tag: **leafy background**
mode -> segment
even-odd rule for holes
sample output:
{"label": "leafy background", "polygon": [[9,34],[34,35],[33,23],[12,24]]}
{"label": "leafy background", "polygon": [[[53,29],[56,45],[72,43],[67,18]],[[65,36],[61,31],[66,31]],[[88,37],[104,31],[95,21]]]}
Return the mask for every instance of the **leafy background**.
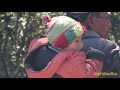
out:
{"label": "leafy background", "polygon": [[[25,72],[23,62],[27,54],[28,47],[30,43],[31,40],[35,38],[39,38],[44,37],[44,32],[45,26],[42,25],[40,17],[42,12],[0,12],[0,78],[26,78],[27,76]],[[120,12],[111,12],[111,18],[112,28],[109,34],[109,39],[115,42],[119,45],[120,45]],[[56,16],[63,15],[67,14],[64,12],[49,12],[49,13],[51,17]]]}

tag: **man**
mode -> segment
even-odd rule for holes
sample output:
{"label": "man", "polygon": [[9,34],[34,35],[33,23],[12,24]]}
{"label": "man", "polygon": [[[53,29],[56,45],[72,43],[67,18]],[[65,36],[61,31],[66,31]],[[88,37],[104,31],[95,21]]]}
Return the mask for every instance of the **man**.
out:
{"label": "man", "polygon": [[92,47],[102,51],[106,54],[107,57],[105,61],[104,60],[103,71],[102,69],[103,73],[102,72],[101,77],[110,78],[120,78],[120,51],[119,46],[115,43],[109,40],[107,40],[109,31],[112,26],[109,20],[110,16],[110,12],[67,12],[67,16],[68,16],[78,21],[80,21],[85,25],[88,30],[88,33],[84,36],[83,41],[84,45],[84,49],[82,49],[86,52],[90,46],[91,47]]}

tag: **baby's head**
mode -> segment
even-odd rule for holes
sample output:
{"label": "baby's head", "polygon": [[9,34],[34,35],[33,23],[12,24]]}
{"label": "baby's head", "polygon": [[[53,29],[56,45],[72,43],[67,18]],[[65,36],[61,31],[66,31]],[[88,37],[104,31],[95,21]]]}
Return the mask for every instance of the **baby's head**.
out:
{"label": "baby's head", "polygon": [[48,28],[46,32],[49,43],[53,46],[59,49],[68,50],[80,50],[82,48],[82,44],[81,40],[82,36],[86,31],[86,28],[79,22],[78,22],[71,18],[66,16],[61,16],[50,18],[47,13],[43,13],[42,17],[42,21],[46,23],[47,21],[47,24]]}

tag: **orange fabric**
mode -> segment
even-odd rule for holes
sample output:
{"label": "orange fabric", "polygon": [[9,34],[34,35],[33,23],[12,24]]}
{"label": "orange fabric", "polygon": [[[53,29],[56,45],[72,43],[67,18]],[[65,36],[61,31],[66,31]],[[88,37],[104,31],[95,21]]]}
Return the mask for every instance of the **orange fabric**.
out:
{"label": "orange fabric", "polygon": [[59,54],[55,56],[51,62],[50,62],[46,68],[38,72],[31,72],[31,71],[26,69],[27,71],[28,76],[31,78],[51,78],[54,74],[59,68],[65,59],[66,57],[66,55],[71,54],[70,55],[72,54],[70,53],[67,54],[65,55],[66,54],[60,53]]}
{"label": "orange fabric", "polygon": [[[95,72],[101,72],[103,64],[103,63],[98,60],[87,59],[86,61],[86,57],[84,53],[83,52],[69,51],[63,51],[65,52],[61,52],[55,56],[47,66],[47,67],[40,71],[34,72],[31,71],[26,68],[26,71],[29,78],[50,78],[55,74],[53,73],[58,73],[60,75],[64,78],[96,78],[99,76],[94,76]],[[45,44],[45,41],[43,40],[46,40],[46,42],[47,44],[47,40],[45,39],[37,39],[39,40],[34,41],[34,42],[33,44],[33,40],[29,48],[29,53],[37,47],[42,45]],[[34,43],[38,42],[37,43],[37,44]],[[42,42],[43,41],[43,44]]]}
{"label": "orange fabric", "polygon": [[32,40],[29,46],[28,53],[29,53],[36,49],[40,46],[44,45],[48,43],[48,39],[46,38],[38,38],[33,40]]}
{"label": "orange fabric", "polygon": [[[70,52],[73,54],[70,56],[65,60],[64,61],[60,67],[57,72],[58,74],[65,78],[96,78],[99,76],[95,76],[95,72],[101,72],[102,68],[102,64],[103,66],[102,62],[101,62],[97,60],[88,59],[86,60],[85,54],[81,52]],[[68,53],[64,53],[62,54],[66,54]]]}

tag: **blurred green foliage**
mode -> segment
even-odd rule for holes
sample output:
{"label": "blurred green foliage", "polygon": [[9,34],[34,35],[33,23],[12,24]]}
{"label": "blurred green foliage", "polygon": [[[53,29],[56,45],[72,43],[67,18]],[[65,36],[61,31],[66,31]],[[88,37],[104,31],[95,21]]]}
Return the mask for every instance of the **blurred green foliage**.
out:
{"label": "blurred green foliage", "polygon": [[120,12],[112,12],[111,15],[110,22],[111,20],[112,28],[110,32],[110,36],[109,36],[112,41],[115,41],[120,47]]}
{"label": "blurred green foliage", "polygon": [[[30,43],[31,40],[35,38],[39,38],[44,37],[44,34],[45,26],[42,25],[41,18],[40,19],[41,15],[42,12],[0,12],[0,78],[22,78],[27,77],[25,72],[23,62],[27,54],[28,47]],[[110,36],[109,36],[112,41],[114,41],[119,44],[120,40],[120,12],[112,12],[111,14],[111,18],[112,26],[113,26],[110,32]],[[63,15],[67,14],[64,12],[49,12],[49,13],[51,17],[56,16]]]}

